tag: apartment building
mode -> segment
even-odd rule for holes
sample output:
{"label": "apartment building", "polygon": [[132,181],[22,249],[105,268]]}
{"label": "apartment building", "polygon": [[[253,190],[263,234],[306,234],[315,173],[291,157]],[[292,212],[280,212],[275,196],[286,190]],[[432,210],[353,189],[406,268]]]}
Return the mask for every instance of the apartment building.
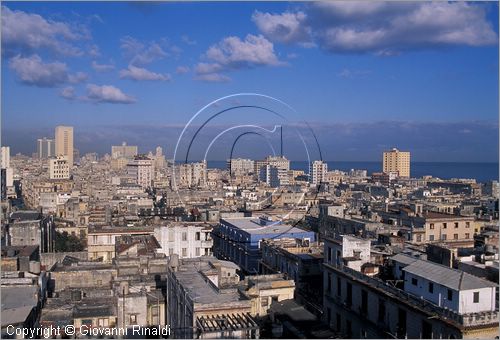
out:
{"label": "apartment building", "polygon": [[162,225],[154,228],[154,234],[161,247],[158,252],[167,255],[177,254],[181,258],[192,258],[212,255],[212,250],[213,242],[211,233],[212,229],[212,225],[202,222],[171,222],[167,225]]}
{"label": "apartment building", "polygon": [[189,339],[198,338],[259,338],[259,327],[251,315],[252,309],[251,301],[240,293],[237,288],[239,277],[236,273],[238,267],[230,262],[222,261],[209,257],[194,259],[178,259],[175,255],[170,261],[167,271],[167,309],[167,322],[172,330],[172,337]]}
{"label": "apartment building", "polygon": [[[355,256],[362,264],[357,268],[349,267],[349,260],[341,255],[340,262],[334,255],[325,257],[324,268],[324,320],[336,331],[349,338],[382,338],[386,337],[409,338],[486,338],[495,336],[498,332],[498,309],[494,307],[493,284],[449,268],[403,255],[397,255],[394,259],[393,267],[394,276],[384,278],[365,274],[365,269],[373,266],[367,257]],[[433,296],[443,296],[443,291],[446,299],[448,295],[446,286],[451,284],[460,292],[462,287],[474,311],[454,309],[447,305],[440,304],[434,297],[429,296],[427,292],[432,291]],[[325,251],[340,246],[337,240],[325,239]],[[459,292],[452,291],[451,300],[458,299]],[[480,301],[475,308],[474,301],[477,297]],[[485,291],[484,296],[480,293],[484,287]],[[480,291],[479,297],[473,293]],[[462,300],[460,304],[464,305],[466,300]]]}
{"label": "apartment building", "polygon": [[383,172],[388,174],[392,172],[397,172],[399,177],[403,177],[410,178],[410,152],[404,151],[399,151],[396,147],[391,150],[383,153]]}
{"label": "apartment building", "polygon": [[221,259],[233,261],[246,273],[259,273],[259,263],[261,259],[261,242],[266,239],[295,238],[311,242],[315,242],[315,233],[311,231],[307,231],[291,225],[282,224],[281,221],[274,221],[265,215],[258,218],[249,217],[245,218],[233,218],[221,219],[219,224],[213,231],[214,246],[213,250],[216,257]]}
{"label": "apartment building", "polygon": [[70,167],[69,163],[68,158],[67,156],[56,156],[58,157],[49,159],[49,178],[52,179],[69,179],[70,175]]}

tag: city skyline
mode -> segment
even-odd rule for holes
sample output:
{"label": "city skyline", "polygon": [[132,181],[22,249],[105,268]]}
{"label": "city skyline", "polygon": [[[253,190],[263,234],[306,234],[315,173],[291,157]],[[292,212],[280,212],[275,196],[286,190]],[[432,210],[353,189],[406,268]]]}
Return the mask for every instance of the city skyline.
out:
{"label": "city skyline", "polygon": [[[498,8],[496,3],[441,3],[388,5],[382,2],[370,5],[336,2],[328,4],[278,3],[244,3],[236,7],[226,3],[194,4],[79,3],[70,5],[62,3],[8,3],[2,7],[3,49],[2,144],[11,145],[13,154],[21,152],[29,155],[36,150],[36,138],[51,137],[50,131],[57,125],[75,125],[75,145],[82,153],[95,151],[101,154],[108,152],[108,146],[126,141],[145,151],[161,145],[169,158],[173,156],[173,147],[183,126],[195,112],[209,102],[227,94],[252,91],[271,95],[291,105],[313,128],[323,149],[325,160],[376,161],[380,152],[395,146],[411,150],[416,161],[439,161],[498,162]],[[260,144],[249,138],[246,143],[249,154],[241,153],[241,157],[262,157],[257,148]],[[212,159],[223,160],[228,156],[215,144]],[[438,24],[424,29],[437,13],[443,13]],[[411,39],[402,39],[399,30],[407,31]],[[146,23],[130,28],[128,22]],[[223,26],[217,18],[223,16],[227,19]],[[24,23],[25,29],[17,29],[20,22]]]}

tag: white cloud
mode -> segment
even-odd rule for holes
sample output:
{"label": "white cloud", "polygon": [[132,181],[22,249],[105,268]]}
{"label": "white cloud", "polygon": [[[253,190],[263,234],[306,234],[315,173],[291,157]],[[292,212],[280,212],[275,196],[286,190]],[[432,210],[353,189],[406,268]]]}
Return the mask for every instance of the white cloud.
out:
{"label": "white cloud", "polygon": [[9,60],[9,67],[17,76],[21,82],[30,85],[41,87],[54,87],[65,83],[69,80],[67,67],[65,63],[58,62],[48,63],[43,63],[42,59],[37,55],[33,55],[30,57],[22,57],[18,55]]}
{"label": "white cloud", "polygon": [[69,75],[68,76],[68,81],[71,83],[75,84],[80,83],[85,81],[89,78],[87,74],[83,72],[77,72],[77,73]]}
{"label": "white cloud", "polygon": [[168,56],[168,54],[157,42],[152,42],[146,45],[142,43],[138,40],[130,36],[126,36],[121,39],[121,44],[120,46],[123,51],[125,56],[130,59],[130,64],[137,65],[143,65],[151,63],[157,60],[160,60]]}
{"label": "white cloud", "polygon": [[183,35],[182,34],[181,39],[185,44],[190,45],[196,45],[197,43],[196,41],[191,39],[188,35]]}
{"label": "white cloud", "polygon": [[32,52],[37,49],[44,48],[49,49],[63,55],[78,56],[83,54],[82,50],[72,43],[78,40],[88,39],[88,32],[84,27],[72,25],[61,21],[48,20],[37,14],[33,14],[18,10],[10,10],[7,6],[2,6],[2,46],[8,53],[18,53],[24,51]]}
{"label": "white cloud", "polygon": [[216,44],[211,46],[202,57],[210,62],[201,62],[196,65],[195,70],[197,75],[196,79],[208,81],[229,81],[230,78],[220,73],[246,68],[252,68],[260,66],[282,66],[288,63],[279,60],[275,53],[273,44],[261,35],[257,36],[249,34],[243,40],[238,37],[226,37]]}
{"label": "white cloud", "polygon": [[272,41],[283,43],[311,43],[311,30],[305,23],[307,15],[304,12],[300,11],[294,13],[290,12],[285,12],[281,14],[273,14],[256,11],[252,16],[252,19],[259,29],[266,37]]}
{"label": "white cloud", "polygon": [[135,98],[124,93],[120,89],[115,87],[111,85],[103,85],[101,86],[93,84],[89,84],[87,87],[87,94],[85,98],[86,100],[97,103],[112,103],[129,104],[137,102]]}
{"label": "white cloud", "polygon": [[284,43],[305,43],[307,37],[312,37],[313,41],[323,49],[335,53],[373,53],[383,56],[399,55],[402,51],[450,46],[483,46],[496,44],[498,39],[491,22],[487,20],[485,7],[480,4],[460,2],[400,2],[330,1],[328,2],[314,2],[306,6],[304,11],[290,12],[275,14],[255,12],[252,18],[261,32],[272,41]]}
{"label": "white cloud", "polygon": [[76,99],[75,91],[73,87],[69,86],[62,89],[59,94],[62,97],[69,100],[73,100]]}
{"label": "white cloud", "polygon": [[189,72],[190,70],[191,69],[187,66],[178,66],[176,69],[176,73],[179,74],[184,74]]}
{"label": "white cloud", "polygon": [[119,72],[120,78],[125,79],[129,79],[137,81],[149,80],[150,81],[167,81],[171,80],[171,76],[168,74],[162,74],[153,72],[148,70],[144,68],[137,67],[130,64],[127,69],[124,69]]}
{"label": "white cloud", "polygon": [[345,68],[341,70],[337,75],[342,78],[361,78],[366,76],[370,74],[371,72],[372,71],[362,70],[352,70]]}
{"label": "white cloud", "polygon": [[231,36],[225,38],[218,43],[210,47],[205,54],[208,59],[213,61],[228,68],[250,67],[264,65],[277,66],[285,64],[275,55],[273,43],[268,40],[261,35],[257,36],[250,34],[248,34],[243,41],[238,37]]}
{"label": "white cloud", "polygon": [[217,73],[211,73],[207,74],[200,74],[195,77],[195,79],[207,82],[228,82],[232,79],[228,77],[228,76]]}
{"label": "white cloud", "polygon": [[100,50],[98,46],[94,44],[95,45],[90,46],[90,47],[88,51],[88,55],[95,58],[100,56],[101,55]]}
{"label": "white cloud", "polygon": [[97,72],[107,72],[111,71],[116,67],[112,64],[100,64],[93,60],[91,65],[93,69]]}

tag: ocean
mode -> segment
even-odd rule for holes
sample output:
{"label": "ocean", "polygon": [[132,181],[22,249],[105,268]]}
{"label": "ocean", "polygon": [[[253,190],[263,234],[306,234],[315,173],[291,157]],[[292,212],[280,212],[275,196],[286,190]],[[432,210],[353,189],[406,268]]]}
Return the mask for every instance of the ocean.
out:
{"label": "ocean", "polygon": [[[419,178],[426,175],[431,175],[442,179],[461,178],[472,178],[479,182],[488,182],[494,180],[498,181],[499,175],[499,164],[495,163],[439,162],[411,162],[411,177],[415,178]],[[380,172],[382,169],[382,162],[361,162],[339,161],[327,161],[329,170],[335,170],[348,171],[352,169],[356,169],[367,170],[369,175],[374,172]],[[291,169],[302,170],[308,173],[308,165],[307,161],[291,161]],[[222,169],[226,168],[226,161],[208,161],[208,168],[218,168]]]}

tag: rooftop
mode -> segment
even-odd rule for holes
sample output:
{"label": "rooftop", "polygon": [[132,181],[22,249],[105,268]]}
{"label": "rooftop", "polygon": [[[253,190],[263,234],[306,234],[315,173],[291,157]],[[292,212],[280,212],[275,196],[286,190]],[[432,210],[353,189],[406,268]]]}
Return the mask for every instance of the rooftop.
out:
{"label": "rooftop", "polygon": [[259,218],[251,217],[247,218],[229,218],[221,219],[222,223],[226,222],[228,224],[241,230],[253,235],[274,234],[302,233],[307,231],[306,230],[290,225],[281,224],[281,221],[275,221],[270,223],[266,225],[262,225]]}
{"label": "rooftop", "polygon": [[[215,270],[215,267],[211,264],[210,260],[200,258],[196,259],[184,259],[180,261],[180,265],[177,271],[173,273],[176,278],[186,291],[195,304],[226,304],[240,301],[241,297],[236,288],[219,291],[212,283],[202,272]],[[212,261],[217,261],[214,257]]]}
{"label": "rooftop", "polygon": [[451,289],[459,291],[477,289],[491,287],[495,287],[498,286],[494,283],[456,269],[451,268],[429,261],[415,259],[413,263],[410,256],[402,255],[408,257],[409,264],[402,269],[406,272],[413,274],[442,285]]}

